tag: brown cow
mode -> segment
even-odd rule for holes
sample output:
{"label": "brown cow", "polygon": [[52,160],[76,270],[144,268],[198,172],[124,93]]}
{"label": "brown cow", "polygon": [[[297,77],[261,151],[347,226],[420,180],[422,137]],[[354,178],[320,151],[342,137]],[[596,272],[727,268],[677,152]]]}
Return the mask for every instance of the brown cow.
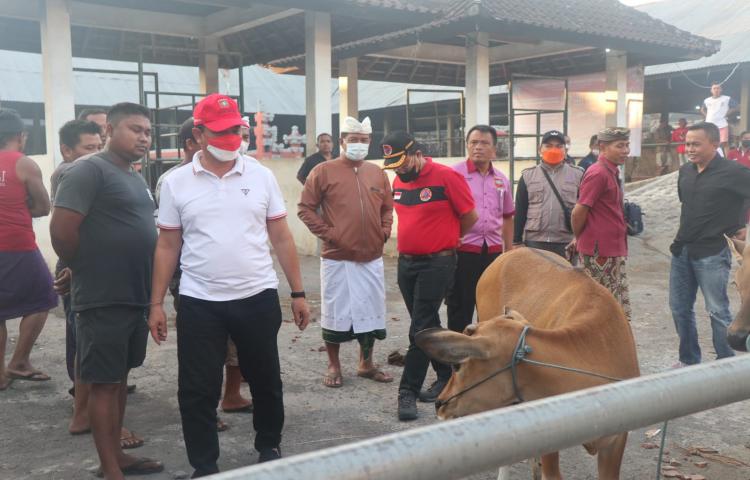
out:
{"label": "brown cow", "polygon": [[736,272],[734,282],[738,290],[741,300],[741,306],[736,316],[730,325],[727,332],[727,339],[730,346],[734,349],[740,351],[748,351],[747,346],[747,342],[750,331],[750,246],[746,245],[746,242],[735,238],[730,238],[725,235],[733,256],[740,265]]}
{"label": "brown cow", "polygon": [[[522,362],[517,365],[517,386],[513,385],[511,371],[507,370],[474,387],[477,382],[488,377],[510,362],[525,326],[529,326],[524,340],[530,349],[526,359],[575,368],[621,379],[640,376],[634,341],[630,327],[620,306],[609,291],[555,254],[529,248],[521,248],[503,254],[486,269],[477,286],[477,307],[479,323],[468,327],[463,334],[434,328],[418,335],[417,343],[431,358],[454,365],[455,371],[436,403],[439,419],[450,419],[506,406],[516,402],[520,396],[525,400],[533,400],[608,383],[607,379]],[[598,439],[583,445],[591,455],[598,454],[599,479],[618,479],[627,436],[625,432],[620,434]],[[542,456],[542,473],[545,480],[560,480],[559,459],[556,452]]]}

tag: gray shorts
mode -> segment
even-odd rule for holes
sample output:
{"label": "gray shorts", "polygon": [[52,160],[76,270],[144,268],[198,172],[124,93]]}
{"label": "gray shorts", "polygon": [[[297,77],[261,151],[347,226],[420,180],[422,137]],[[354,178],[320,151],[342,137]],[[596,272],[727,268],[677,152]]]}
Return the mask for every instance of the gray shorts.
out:
{"label": "gray shorts", "polygon": [[123,306],[110,306],[80,311],[76,315],[77,354],[76,367],[81,380],[85,383],[121,383],[125,378],[128,370],[141,366],[145,358],[148,333],[148,328],[145,309],[141,307]]}

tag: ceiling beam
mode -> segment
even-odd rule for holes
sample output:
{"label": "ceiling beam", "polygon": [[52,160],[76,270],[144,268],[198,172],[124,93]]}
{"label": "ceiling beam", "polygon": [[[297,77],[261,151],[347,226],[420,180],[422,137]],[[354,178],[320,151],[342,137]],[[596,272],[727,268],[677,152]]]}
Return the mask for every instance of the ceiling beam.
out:
{"label": "ceiling beam", "polygon": [[208,15],[204,20],[204,27],[203,31],[205,35],[218,36],[224,36],[253,28],[285,18],[296,15],[303,12],[303,10],[290,8],[286,9],[265,5],[254,5],[248,8],[230,8]]}

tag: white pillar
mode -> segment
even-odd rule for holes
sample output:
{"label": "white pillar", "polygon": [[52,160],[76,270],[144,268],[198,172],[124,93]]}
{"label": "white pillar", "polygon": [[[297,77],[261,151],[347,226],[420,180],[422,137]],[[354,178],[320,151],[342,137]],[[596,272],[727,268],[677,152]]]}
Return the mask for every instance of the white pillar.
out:
{"label": "white pillar", "polygon": [[40,20],[41,45],[43,69],[45,124],[47,154],[51,164],[55,166],[62,162],[62,158],[59,148],[59,139],[58,132],[64,123],[75,118],[71,35],[70,18],[70,2],[66,0],[47,0],[41,4]]}
{"label": "white pillar", "polygon": [[306,126],[307,150],[308,155],[315,151],[315,144],[317,135],[324,132],[330,133],[332,129],[331,106],[331,16],[327,13],[305,11],[305,51]]}
{"label": "white pillar", "polygon": [[465,110],[466,114],[465,125],[467,130],[477,124],[489,124],[489,61],[488,34],[484,32],[478,32],[467,35],[467,55],[465,77],[466,89]]}
{"label": "white pillar", "polygon": [[741,83],[739,104],[740,112],[740,132],[747,131],[750,126],[750,65],[746,64],[741,65]]}
{"label": "white pillar", "polygon": [[[215,53],[201,53],[199,61],[199,73],[200,89],[203,94],[219,93],[219,56]],[[210,36],[204,37],[200,43],[201,50],[208,52],[218,52],[218,38]]]}
{"label": "white pillar", "polygon": [[607,127],[619,126],[626,127],[628,122],[627,115],[627,56],[626,52],[612,50],[606,53],[606,92],[605,90],[606,108],[605,123]]}
{"label": "white pillar", "polygon": [[344,119],[348,116],[358,118],[358,74],[357,57],[341,60],[339,63],[339,75],[338,79],[339,89],[339,132],[343,125]]}

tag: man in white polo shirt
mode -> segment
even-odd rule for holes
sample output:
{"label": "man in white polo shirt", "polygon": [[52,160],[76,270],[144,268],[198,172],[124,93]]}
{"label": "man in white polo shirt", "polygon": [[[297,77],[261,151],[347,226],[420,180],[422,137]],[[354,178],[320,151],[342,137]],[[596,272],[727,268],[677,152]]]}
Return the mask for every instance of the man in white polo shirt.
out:
{"label": "man in white polo shirt", "polygon": [[730,97],[722,94],[722,88],[721,84],[714,82],[711,86],[711,96],[705,99],[700,110],[704,116],[706,122],[713,123],[719,128],[720,134],[720,147],[722,156],[726,156],[726,150],[729,139],[729,124],[727,118],[738,111],[737,102]]}
{"label": "man in white polo shirt", "polygon": [[158,223],[160,233],[155,252],[152,297],[149,321],[152,336],[158,345],[167,338],[167,323],[162,304],[170,280],[179,260],[182,270],[178,318],[178,398],[188,459],[195,469],[193,479],[218,472],[219,443],[216,428],[216,410],[221,393],[222,371],[229,335],[237,347],[241,372],[250,385],[255,407],[253,424],[256,431],[255,446],[261,462],[281,458],[280,445],[284,414],[277,341],[277,335],[281,322],[281,310],[277,291],[278,281],[268,246],[269,239],[291,288],[294,320],[300,330],[307,326],[309,318],[294,241],[287,225],[284,201],[273,173],[254,159],[240,154],[242,120],[236,102],[227,96],[211,94],[195,106],[193,135],[202,148],[190,165],[176,170],[164,180],[161,190]]}

